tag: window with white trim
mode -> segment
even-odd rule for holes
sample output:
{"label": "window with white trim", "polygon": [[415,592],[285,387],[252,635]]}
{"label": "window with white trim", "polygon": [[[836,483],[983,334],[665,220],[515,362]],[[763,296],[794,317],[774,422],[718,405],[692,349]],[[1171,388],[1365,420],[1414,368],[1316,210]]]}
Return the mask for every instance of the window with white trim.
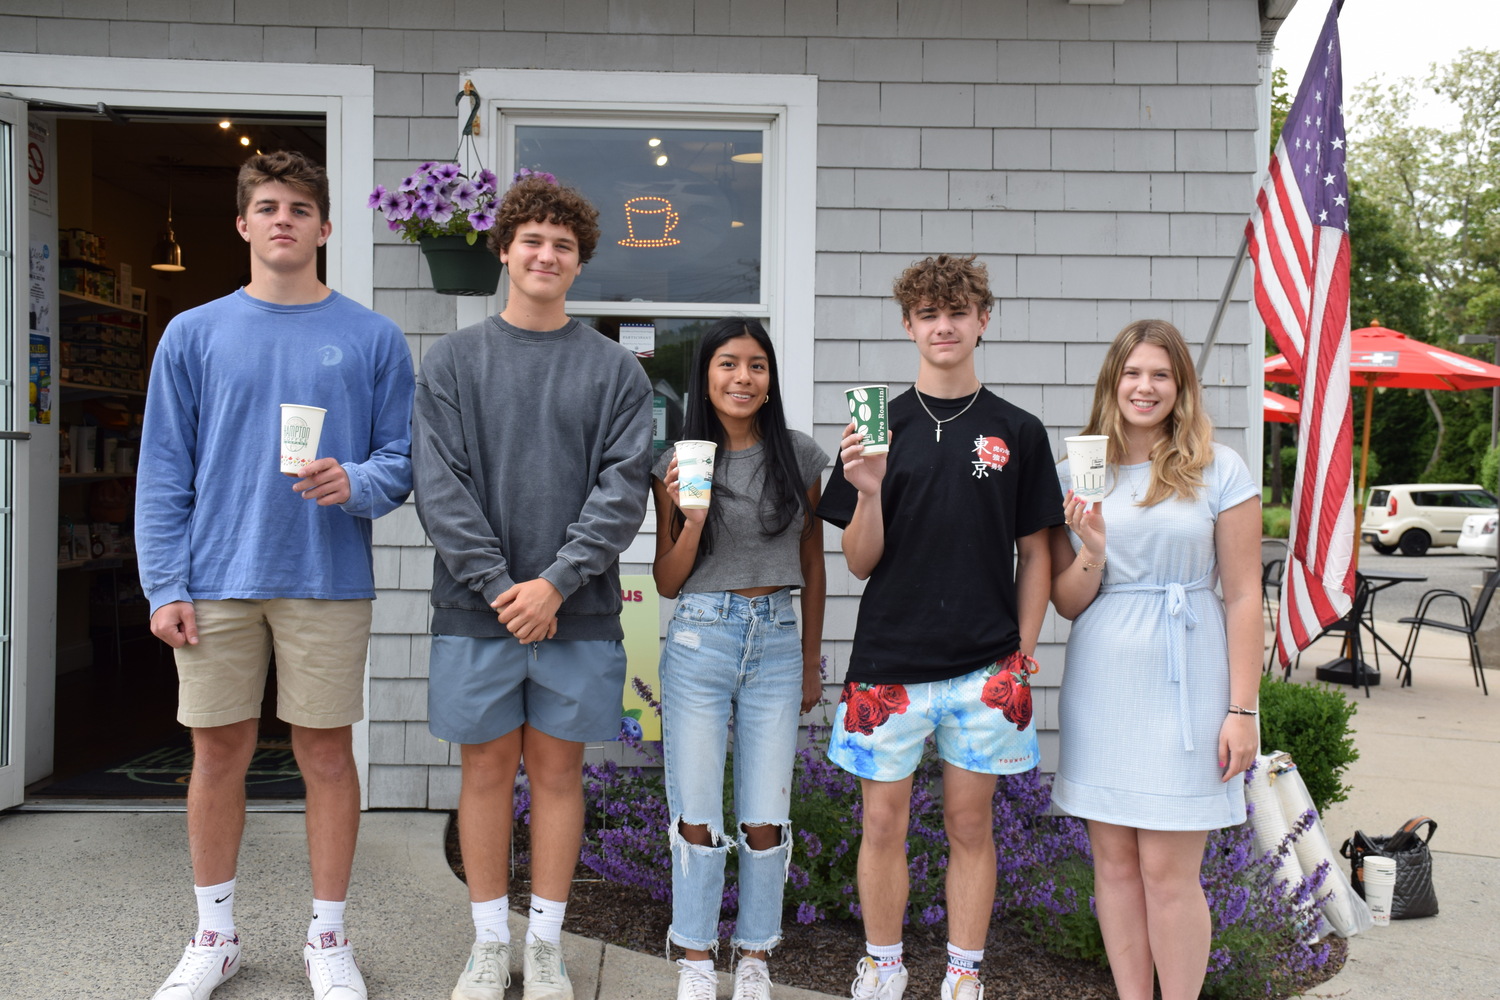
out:
{"label": "window with white trim", "polygon": [[601,243],[570,291],[568,311],[637,351],[656,389],[657,450],[676,440],[692,355],[702,331],[726,315],[760,319],[776,344],[788,419],[793,428],[812,430],[814,212],[816,179],[816,80],[812,77],[727,74],[477,70],[465,75],[485,97],[494,161],[503,179],[523,168],[548,173],[582,192],[600,212]]}

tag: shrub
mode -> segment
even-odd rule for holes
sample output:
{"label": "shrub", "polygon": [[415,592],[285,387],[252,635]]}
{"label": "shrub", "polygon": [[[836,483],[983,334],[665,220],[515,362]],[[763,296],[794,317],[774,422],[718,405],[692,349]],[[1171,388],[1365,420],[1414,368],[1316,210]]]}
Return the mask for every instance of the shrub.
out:
{"label": "shrub", "polygon": [[1500,491],[1500,447],[1488,449],[1481,463],[1479,483],[1483,488],[1492,492]]}
{"label": "shrub", "polygon": [[1290,508],[1264,506],[1262,510],[1262,537],[1281,538],[1289,538],[1291,515]]}
{"label": "shrub", "polygon": [[1286,683],[1267,676],[1262,679],[1260,697],[1262,744],[1268,751],[1281,750],[1290,753],[1320,814],[1330,805],[1347,799],[1347,789],[1341,778],[1343,771],[1359,757],[1350,730],[1349,720],[1357,711],[1357,703],[1332,686],[1324,684],[1309,685]]}

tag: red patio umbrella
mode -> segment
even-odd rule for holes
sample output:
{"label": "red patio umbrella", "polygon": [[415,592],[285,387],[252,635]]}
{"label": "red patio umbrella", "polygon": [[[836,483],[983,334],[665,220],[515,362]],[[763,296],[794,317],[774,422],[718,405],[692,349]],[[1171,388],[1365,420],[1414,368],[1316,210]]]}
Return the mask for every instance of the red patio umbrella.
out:
{"label": "red patio umbrella", "polygon": [[1264,420],[1296,424],[1300,412],[1300,404],[1295,400],[1267,389],[1263,389],[1263,410]]}
{"label": "red patio umbrella", "polygon": [[[1491,388],[1500,384],[1500,367],[1416,340],[1394,330],[1376,325],[1352,331],[1350,364],[1351,384],[1368,388],[1385,386],[1445,390]],[[1366,391],[1359,488],[1356,498],[1356,526],[1361,518],[1366,481],[1366,460],[1374,393]],[[1263,375],[1267,381],[1296,384],[1298,380],[1282,354],[1265,358]]]}

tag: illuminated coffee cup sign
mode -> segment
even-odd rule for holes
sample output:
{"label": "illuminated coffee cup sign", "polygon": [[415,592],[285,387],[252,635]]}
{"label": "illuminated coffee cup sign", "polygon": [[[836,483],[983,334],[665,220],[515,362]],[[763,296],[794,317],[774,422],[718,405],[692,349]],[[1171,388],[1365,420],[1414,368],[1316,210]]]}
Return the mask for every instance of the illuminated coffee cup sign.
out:
{"label": "illuminated coffee cup sign", "polygon": [[643,248],[663,247],[679,245],[682,241],[668,235],[677,227],[681,217],[674,209],[670,199],[653,196],[638,196],[624,202],[624,209],[628,236],[616,242],[621,246]]}

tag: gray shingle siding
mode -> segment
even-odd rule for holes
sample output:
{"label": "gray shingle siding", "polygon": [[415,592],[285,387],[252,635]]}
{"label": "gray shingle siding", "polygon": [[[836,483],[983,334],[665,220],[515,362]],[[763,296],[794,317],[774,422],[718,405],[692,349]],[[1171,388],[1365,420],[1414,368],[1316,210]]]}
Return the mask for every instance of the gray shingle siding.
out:
{"label": "gray shingle siding", "polygon": [[[577,0],[548,4],[493,0],[432,0],[420,5],[314,0],[66,0],[14,0],[0,19],[0,50],[91,56],[367,64],[375,67],[375,176],[383,182],[454,146],[453,96],[461,67],[811,74],[818,78],[815,349],[812,364],[814,435],[831,452],[843,421],[842,386],[873,380],[909,385],[917,361],[888,296],[891,277],[915,258],[940,249],[980,253],[1002,298],[977,362],[987,383],[1042,418],[1057,444],[1084,420],[1103,346],[1130,317],[1164,315],[1200,341],[1239,241],[1261,157],[1258,102],[1260,25],[1257,0],[1128,0],[1116,6],[1075,5],[1062,0],[866,0]],[[433,556],[410,503],[375,524],[378,604],[370,652],[370,806],[452,808],[457,798],[457,751],[426,733],[427,594]],[[456,300],[429,291],[420,254],[373,219],[375,306],[406,329],[414,358],[457,323]],[[1256,359],[1247,308],[1231,312],[1206,375],[1210,408],[1230,443],[1242,446]],[[827,532],[829,593],[824,645],[836,684],[846,663],[862,584],[846,573],[832,529]],[[1056,761],[1056,697],[1068,625],[1048,614],[1035,702],[1047,768]],[[646,543],[629,553],[625,572],[648,572]],[[345,232],[363,228],[368,220],[344,219]]]}

